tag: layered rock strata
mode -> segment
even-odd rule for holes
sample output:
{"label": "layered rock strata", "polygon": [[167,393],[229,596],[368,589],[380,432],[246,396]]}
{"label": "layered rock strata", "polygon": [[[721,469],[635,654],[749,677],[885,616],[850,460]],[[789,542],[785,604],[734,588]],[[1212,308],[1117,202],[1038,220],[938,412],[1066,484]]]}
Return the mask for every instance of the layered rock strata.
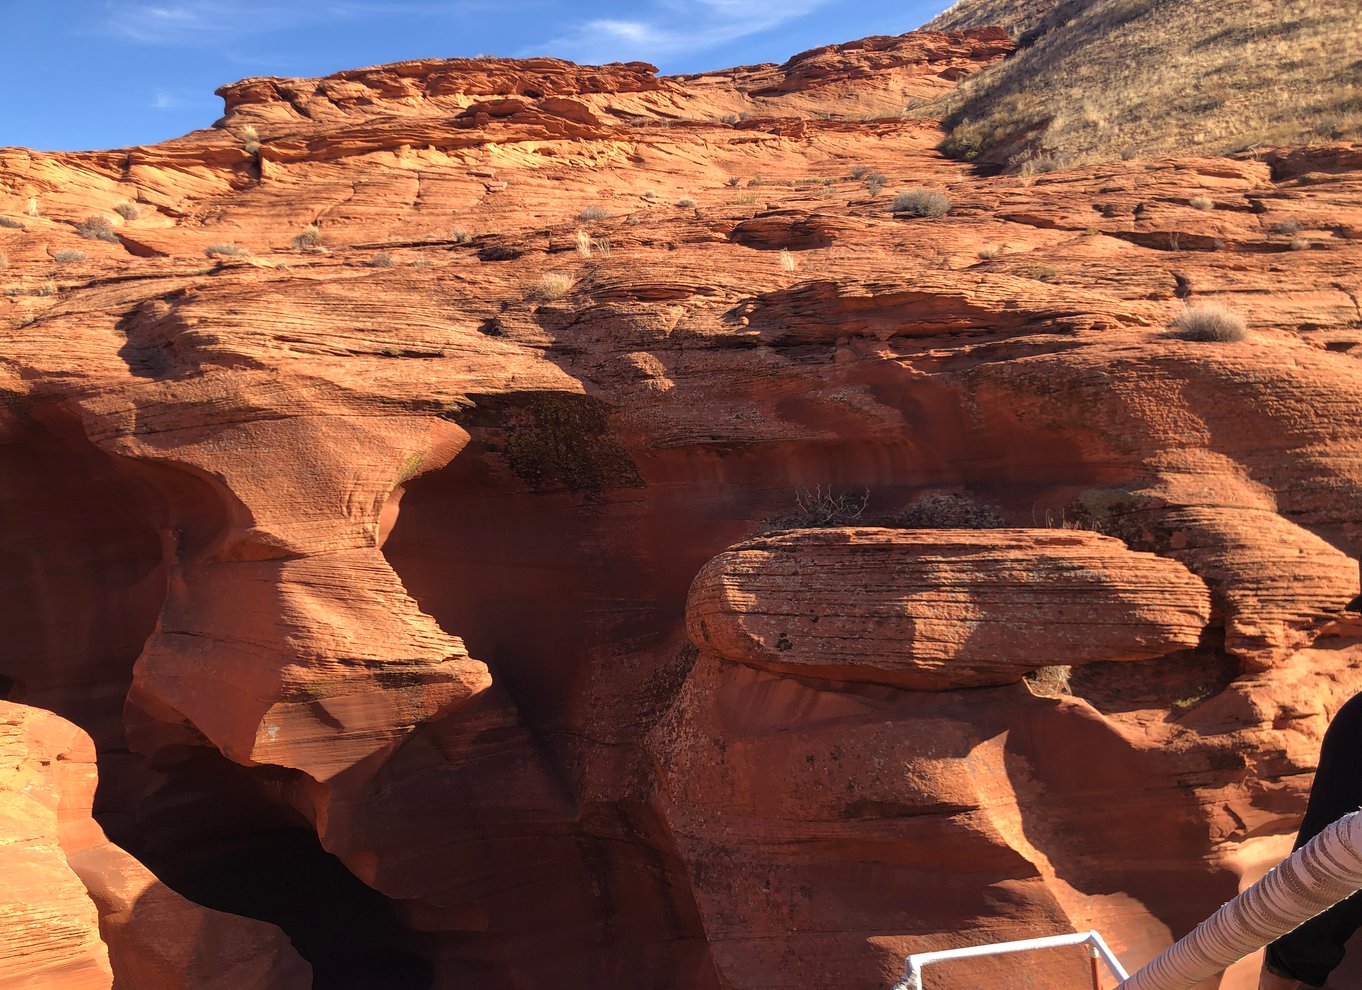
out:
{"label": "layered rock strata", "polygon": [[[849,989],[892,979],[906,951],[1096,925],[1135,963],[1205,915],[1290,842],[1328,716],[1362,685],[1362,647],[1342,608],[1356,592],[1362,436],[1362,151],[1344,143],[1221,158],[1121,162],[1028,178],[988,177],[936,153],[940,127],[909,108],[1006,55],[1010,41],[984,31],[866,40],[729,72],[661,78],[645,65],[578,67],[549,59],[404,63],[314,80],[250,80],[229,88],[218,125],[157,146],[78,154],[1,150],[0,572],[4,694],[87,731],[101,771],[94,818],[150,875],[107,844],[83,874],[61,836],[56,784],[26,789],[13,829],[32,864],[14,901],[52,921],[0,926],[29,980],[106,983],[121,967],[194,981],[230,953],[244,962],[238,985],[292,986],[310,963],[319,986],[756,988],[804,982]],[[1184,306],[1211,301],[1246,318],[1242,340],[1182,340],[1170,327]],[[855,511],[851,526],[776,534],[813,491]],[[895,530],[945,495],[993,530]],[[920,219],[890,211],[896,193],[940,189],[950,212]],[[997,971],[941,971],[947,989],[997,976]],[[1059,981],[1073,961],[1055,958],[1031,975]],[[173,948],[149,929],[204,933]],[[1024,675],[1071,666],[1068,685]]]}

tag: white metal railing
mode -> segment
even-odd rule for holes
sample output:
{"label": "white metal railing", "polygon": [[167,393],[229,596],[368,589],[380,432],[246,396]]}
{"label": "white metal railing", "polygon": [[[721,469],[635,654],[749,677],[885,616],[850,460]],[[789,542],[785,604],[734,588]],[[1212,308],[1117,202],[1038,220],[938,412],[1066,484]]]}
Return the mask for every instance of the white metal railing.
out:
{"label": "white metal railing", "polygon": [[1081,945],[1087,945],[1092,965],[1094,990],[1099,990],[1097,960],[1102,960],[1110,972],[1119,980],[1128,980],[1128,974],[1097,931],[1084,932],[913,954],[906,958],[904,979],[897,984],[893,990],[923,990],[922,970],[926,966],[946,961]]}

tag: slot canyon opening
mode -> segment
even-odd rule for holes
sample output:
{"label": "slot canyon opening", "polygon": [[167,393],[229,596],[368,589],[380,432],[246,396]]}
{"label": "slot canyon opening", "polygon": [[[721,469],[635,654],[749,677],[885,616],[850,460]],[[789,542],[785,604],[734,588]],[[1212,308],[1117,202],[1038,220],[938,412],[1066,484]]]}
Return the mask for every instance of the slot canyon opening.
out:
{"label": "slot canyon opening", "polygon": [[300,955],[312,966],[314,990],[425,990],[433,985],[432,939],[400,923],[393,903],[353,875],[340,860],[323,849],[314,826],[279,798],[292,787],[293,772],[271,767],[246,769],[207,749],[185,753],[182,761],[163,769],[155,786],[142,798],[136,828],[110,835],[178,893],[206,907],[267,922],[284,931]]}

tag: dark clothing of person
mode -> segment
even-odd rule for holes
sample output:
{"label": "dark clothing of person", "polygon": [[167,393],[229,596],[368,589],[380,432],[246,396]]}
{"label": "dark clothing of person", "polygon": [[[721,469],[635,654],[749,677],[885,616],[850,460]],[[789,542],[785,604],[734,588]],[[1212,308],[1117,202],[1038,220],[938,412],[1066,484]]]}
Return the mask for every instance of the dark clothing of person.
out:
{"label": "dark clothing of person", "polygon": [[[1299,848],[1336,820],[1362,807],[1362,693],[1348,701],[1339,711],[1326,731],[1306,811],[1293,848]],[[1362,925],[1362,892],[1352,896],[1312,919],[1268,946],[1265,959],[1267,968],[1276,974],[1321,988],[1343,959],[1347,941]]]}

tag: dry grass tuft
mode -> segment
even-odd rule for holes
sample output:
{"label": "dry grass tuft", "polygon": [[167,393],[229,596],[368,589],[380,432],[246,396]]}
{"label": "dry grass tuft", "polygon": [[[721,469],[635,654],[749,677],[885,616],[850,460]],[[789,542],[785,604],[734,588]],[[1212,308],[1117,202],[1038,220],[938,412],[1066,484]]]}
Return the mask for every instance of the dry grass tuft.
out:
{"label": "dry grass tuft", "polygon": [[1187,306],[1173,319],[1171,326],[1174,336],[1187,340],[1213,342],[1233,342],[1243,340],[1247,335],[1246,321],[1241,314],[1222,303],[1206,302]]}
{"label": "dry grass tuft", "polygon": [[129,201],[122,201],[113,208],[115,212],[126,221],[132,221],[137,219],[140,215],[140,210],[136,203]]}
{"label": "dry grass tuft", "polygon": [[307,226],[293,240],[293,246],[301,250],[316,249],[321,248],[321,234],[319,226],[314,223]]}
{"label": "dry grass tuft", "polygon": [[250,253],[244,248],[230,243],[216,243],[205,247],[203,252],[208,258],[221,257],[229,257],[246,256]]}
{"label": "dry grass tuft", "polygon": [[394,257],[391,253],[385,252],[379,252],[371,257],[368,263],[370,267],[381,268],[393,268],[396,264]]}
{"label": "dry grass tuft", "polygon": [[596,254],[608,258],[612,253],[611,241],[606,237],[592,238],[584,229],[578,228],[576,235],[576,253],[583,258],[589,258]]}
{"label": "dry grass tuft", "polygon": [[540,301],[554,301],[564,298],[571,290],[575,284],[572,277],[563,273],[553,272],[544,275],[532,294],[534,298]]}
{"label": "dry grass tuft", "polygon": [[68,264],[75,263],[87,260],[89,256],[86,252],[75,249],[60,249],[52,253],[53,260],[59,264]]}
{"label": "dry grass tuft", "polygon": [[788,249],[781,249],[780,254],[780,263],[783,270],[789,273],[793,273],[797,267],[796,259]]}
{"label": "dry grass tuft", "polygon": [[676,206],[680,208],[693,208],[697,205],[695,199],[688,197],[683,197],[676,202]]}
{"label": "dry grass tuft", "polygon": [[1189,201],[1189,205],[1197,210],[1206,211],[1211,211],[1215,209],[1215,204],[1214,200],[1207,196],[1203,195],[1193,196]]}

